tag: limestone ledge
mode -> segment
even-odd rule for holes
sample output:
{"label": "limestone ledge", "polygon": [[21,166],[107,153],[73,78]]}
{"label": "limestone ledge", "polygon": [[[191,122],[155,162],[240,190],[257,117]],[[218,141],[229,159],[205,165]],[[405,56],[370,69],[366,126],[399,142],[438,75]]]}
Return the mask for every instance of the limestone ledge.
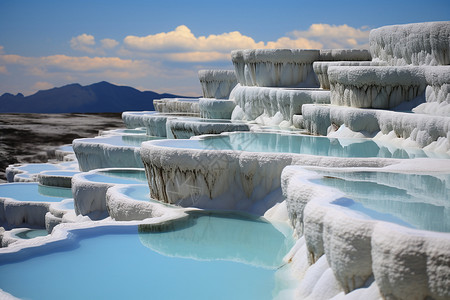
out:
{"label": "limestone ledge", "polygon": [[418,67],[395,67],[373,66],[346,67],[341,66],[328,67],[328,73],[331,95],[330,100],[333,105],[367,108],[381,108],[386,109],[395,107],[405,101],[410,101],[423,93],[426,87],[425,69]]}
{"label": "limestone ledge", "polygon": [[199,120],[179,119],[172,119],[167,122],[167,127],[169,132],[168,135],[169,138],[182,139],[187,139],[193,136],[197,136],[207,134],[219,134],[224,132],[243,131],[250,131],[250,126],[242,122],[220,122],[212,120],[208,120],[208,122]]}
{"label": "limestone ledge", "polygon": [[304,104],[317,103],[329,103],[330,99],[330,92],[318,89],[288,89],[278,88],[256,87],[250,87],[237,85],[230,96],[230,99],[233,100],[242,112],[241,114],[233,113],[232,120],[244,120],[251,121],[256,119],[260,116],[264,114],[270,117],[274,117],[277,113],[281,113],[283,120],[292,125],[293,115],[302,113],[302,107]]}
{"label": "limestone ledge", "polygon": [[284,169],[282,175],[282,190],[286,198],[289,217],[299,236],[303,236],[306,242],[308,260],[313,266],[324,254],[336,279],[346,293],[371,284],[374,280],[383,298],[396,299],[447,299],[450,295],[450,252],[450,234],[409,229],[393,224],[366,218],[343,207],[339,207],[331,203],[345,195],[338,190],[313,183],[309,180],[321,177],[315,173],[296,166],[289,166]]}
{"label": "limestone ledge", "polygon": [[241,85],[267,87],[299,87],[303,83],[303,87],[318,87],[318,82],[312,69],[312,63],[318,59],[320,54],[319,50],[290,49],[250,49],[246,50],[236,50],[231,52],[232,59],[235,69],[236,76],[238,81]]}
{"label": "limestone ledge", "polygon": [[202,87],[203,95],[206,98],[227,99],[231,91],[237,83],[237,81],[234,70],[200,70],[198,73],[199,79]]}
{"label": "limestone ledge", "polygon": [[450,22],[437,22],[419,23],[400,25],[386,26],[371,30],[369,37],[369,44],[370,50],[373,60],[378,61],[384,61],[391,65],[450,65]]}
{"label": "limestone ledge", "polygon": [[342,167],[346,166],[379,167],[399,162],[395,159],[366,158],[344,158],[282,153],[265,153],[224,150],[204,150],[177,148],[164,146],[165,141],[143,142],[141,149],[141,155],[149,182],[150,194],[152,198],[166,203],[210,209],[228,209],[251,212],[261,214],[276,203],[264,203],[264,197],[280,188],[280,175],[284,167],[292,164],[305,165]]}
{"label": "limestone ledge", "polygon": [[361,132],[365,135],[369,136],[373,136],[379,132],[386,135],[393,133],[396,137],[413,141],[420,147],[432,147],[440,144],[440,152],[446,152],[450,150],[450,145],[448,141],[450,129],[450,117],[424,115],[381,110],[365,109],[327,105],[303,105],[303,125],[311,134],[320,135],[327,135],[332,125],[336,128],[344,125],[354,132]]}
{"label": "limestone ledge", "polygon": [[164,98],[162,99],[157,99],[153,100],[153,104],[156,111],[162,113],[182,113],[199,114],[198,98]]}
{"label": "limestone ledge", "polygon": [[207,119],[230,119],[233,111],[236,105],[233,100],[229,100],[209,98],[200,98],[199,101],[200,117]]}

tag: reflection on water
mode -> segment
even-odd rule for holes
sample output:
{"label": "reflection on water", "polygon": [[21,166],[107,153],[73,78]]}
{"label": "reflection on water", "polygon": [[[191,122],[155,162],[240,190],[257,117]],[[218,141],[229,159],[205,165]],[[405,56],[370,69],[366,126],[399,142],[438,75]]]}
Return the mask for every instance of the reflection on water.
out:
{"label": "reflection on water", "polygon": [[293,245],[292,230],[285,224],[279,224],[284,228],[283,233],[278,230],[270,223],[258,218],[251,218],[235,214],[210,214],[198,212],[191,212],[188,217],[159,225],[139,225],[139,237],[143,245],[159,253],[169,256],[189,258],[200,260],[227,260],[274,269],[280,267],[282,263],[282,259]]}
{"label": "reflection on water", "polygon": [[[428,175],[406,174],[379,172],[354,172],[350,173],[328,172],[322,172],[328,176],[317,181],[322,184],[340,189],[350,198],[355,201],[336,201],[335,204],[348,207],[355,210],[361,211],[372,216],[373,218],[385,220],[420,229],[444,232],[450,232],[450,192],[450,175],[440,175],[434,176]],[[390,215],[390,217],[380,215],[380,213]]]}
{"label": "reflection on water", "polygon": [[315,136],[287,134],[246,132],[240,132],[227,135],[213,136],[198,140],[167,140],[160,143],[160,145],[169,147],[214,150],[236,150],[254,152],[267,152],[290,153],[307,154],[324,156],[343,157],[372,157],[395,158],[404,158],[427,157],[426,153],[419,149],[403,149],[394,147],[391,145],[383,145],[368,139],[351,139],[319,137]]}

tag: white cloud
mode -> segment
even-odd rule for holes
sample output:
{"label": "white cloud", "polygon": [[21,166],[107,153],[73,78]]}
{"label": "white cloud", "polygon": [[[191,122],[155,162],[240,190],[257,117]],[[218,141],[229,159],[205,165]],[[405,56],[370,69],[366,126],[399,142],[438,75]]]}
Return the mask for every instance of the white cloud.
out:
{"label": "white cloud", "polygon": [[90,35],[84,33],[78,36],[71,39],[70,44],[72,49],[89,53],[93,53],[97,51],[92,47],[95,46],[95,40],[94,36]]}
{"label": "white cloud", "polygon": [[112,49],[116,47],[119,43],[115,40],[113,39],[105,38],[100,41],[102,46],[102,48],[107,49]]}
{"label": "white cloud", "polygon": [[322,44],[324,48],[328,49],[351,48],[368,48],[368,43],[370,30],[368,27],[364,26],[358,29],[347,25],[313,24],[305,31],[299,31],[297,30],[290,33],[290,36],[297,38],[307,38],[308,40],[318,42]]}
{"label": "white cloud", "polygon": [[101,40],[100,42],[101,46],[97,48],[95,38],[93,35],[89,35],[84,33],[76,37],[73,37],[70,42],[71,48],[78,51],[85,52],[91,54],[105,55],[105,50],[109,50],[115,48],[119,44],[116,40],[107,38]]}
{"label": "white cloud", "polygon": [[172,31],[159,33],[142,37],[134,36],[129,36],[125,37],[124,42],[126,49],[122,49],[118,52],[124,55],[137,55],[145,57],[153,56],[152,57],[174,61],[199,62],[221,61],[230,60],[230,51],[236,49],[245,49],[266,48],[270,49],[279,48],[293,48],[312,49],[335,48],[360,48],[366,45],[368,41],[369,30],[365,28],[358,29],[346,25],[312,24],[308,30],[304,31],[293,31],[287,36],[280,37],[277,41],[257,42],[252,38],[235,31],[216,35],[202,36],[195,36],[187,26],[183,25],[178,26]]}
{"label": "white cloud", "polygon": [[0,66],[0,74],[7,74],[8,72],[6,66]]}

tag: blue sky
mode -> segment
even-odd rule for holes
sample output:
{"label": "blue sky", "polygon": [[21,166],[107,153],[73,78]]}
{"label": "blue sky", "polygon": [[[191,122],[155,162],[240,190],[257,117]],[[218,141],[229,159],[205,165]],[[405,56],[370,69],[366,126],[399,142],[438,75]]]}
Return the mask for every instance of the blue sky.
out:
{"label": "blue sky", "polygon": [[0,0],[0,94],[21,92],[28,95],[37,91],[76,82],[84,85],[104,80],[117,84],[132,86],[139,89],[174,93],[193,96],[202,94],[197,75],[199,69],[219,68],[232,69],[229,53],[232,49],[253,48],[367,48],[370,29],[387,25],[434,21],[448,21],[450,14],[450,0],[410,1],[309,1],[216,1],[140,0],[112,1]]}

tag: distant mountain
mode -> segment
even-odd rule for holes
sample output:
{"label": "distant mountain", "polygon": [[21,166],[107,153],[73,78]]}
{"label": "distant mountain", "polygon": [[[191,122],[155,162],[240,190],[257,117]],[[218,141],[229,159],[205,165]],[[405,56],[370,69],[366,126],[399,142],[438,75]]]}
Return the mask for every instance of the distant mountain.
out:
{"label": "distant mountain", "polygon": [[82,86],[79,84],[72,84],[57,88],[39,91],[33,95],[25,96],[21,93],[14,95],[7,93],[0,96],[0,112],[5,113],[11,113],[15,112],[26,113],[87,113],[112,112],[118,112],[138,110],[154,110],[153,99],[183,97],[171,94],[159,94],[155,92],[149,91],[142,92],[131,87],[123,86],[118,86],[104,81],[90,85]]}

